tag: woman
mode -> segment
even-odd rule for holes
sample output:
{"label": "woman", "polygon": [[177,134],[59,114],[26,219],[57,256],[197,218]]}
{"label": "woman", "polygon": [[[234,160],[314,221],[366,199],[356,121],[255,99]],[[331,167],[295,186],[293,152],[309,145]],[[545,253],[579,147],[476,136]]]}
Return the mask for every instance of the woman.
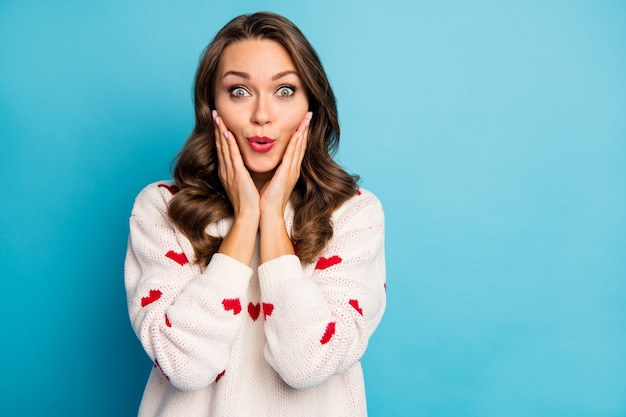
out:
{"label": "woman", "polygon": [[339,143],[339,128],[334,95],[317,55],[302,33],[288,20],[271,12],[239,16],[223,27],[205,51],[197,72],[194,91],[195,127],[179,155],[174,171],[175,182],[164,181],[147,186],[136,199],[130,221],[130,236],[125,272],[129,312],[134,330],[154,364],[138,413],[142,416],[366,416],[365,392],[360,360],[385,308],[385,283],[383,210],[375,195],[357,187],[356,178],[345,173],[330,157]]}

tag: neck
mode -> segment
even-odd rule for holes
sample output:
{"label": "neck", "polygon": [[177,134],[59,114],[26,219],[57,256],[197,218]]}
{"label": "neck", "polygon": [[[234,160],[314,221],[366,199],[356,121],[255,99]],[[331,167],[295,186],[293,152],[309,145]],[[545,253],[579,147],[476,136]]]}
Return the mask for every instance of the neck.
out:
{"label": "neck", "polygon": [[257,189],[260,194],[262,192],[261,191],[266,184],[271,180],[273,176],[275,171],[270,171],[272,172],[262,173],[256,173],[250,172],[250,174]]}

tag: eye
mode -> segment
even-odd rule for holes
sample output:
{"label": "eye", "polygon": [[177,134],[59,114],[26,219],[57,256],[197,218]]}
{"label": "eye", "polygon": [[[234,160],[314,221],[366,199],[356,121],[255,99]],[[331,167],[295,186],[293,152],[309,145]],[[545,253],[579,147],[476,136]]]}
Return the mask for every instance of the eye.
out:
{"label": "eye", "polygon": [[282,86],[278,89],[276,94],[280,97],[283,98],[287,98],[295,94],[295,87],[293,86],[289,86],[285,85],[287,86]]}
{"label": "eye", "polygon": [[243,87],[239,86],[237,86],[229,89],[230,95],[236,98],[242,98],[248,96],[250,96],[249,92]]}

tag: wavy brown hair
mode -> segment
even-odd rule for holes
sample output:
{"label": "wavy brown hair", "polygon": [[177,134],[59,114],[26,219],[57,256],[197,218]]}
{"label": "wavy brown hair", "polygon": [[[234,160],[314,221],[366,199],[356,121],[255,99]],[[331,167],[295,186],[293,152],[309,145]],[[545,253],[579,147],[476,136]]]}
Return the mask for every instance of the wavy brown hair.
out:
{"label": "wavy brown hair", "polygon": [[356,193],[358,177],[347,174],[332,158],[339,144],[340,131],[335,97],[319,58],[313,48],[301,32],[291,21],[277,14],[261,12],[236,17],[223,27],[204,51],[197,70],[194,87],[195,126],[176,160],[173,175],[179,190],[169,204],[168,213],[172,221],[191,240],[199,265],[205,265],[220,246],[222,238],[209,235],[205,228],[211,223],[233,215],[233,209],[218,174],[218,161],[215,143],[214,123],[211,114],[214,105],[216,73],[222,52],[229,45],[246,39],[267,39],[279,43],[288,52],[307,91],[309,108],[313,113],[306,151],[302,162],[300,177],[291,195],[291,200],[295,213],[291,236],[301,262],[312,263],[333,236],[332,212]]}

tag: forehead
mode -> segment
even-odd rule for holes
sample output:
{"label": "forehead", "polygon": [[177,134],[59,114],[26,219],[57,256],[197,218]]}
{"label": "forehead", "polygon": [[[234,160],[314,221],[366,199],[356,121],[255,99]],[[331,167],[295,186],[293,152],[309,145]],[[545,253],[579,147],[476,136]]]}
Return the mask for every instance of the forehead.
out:
{"label": "forehead", "polygon": [[228,71],[244,72],[251,75],[260,77],[271,76],[284,71],[295,71],[296,69],[292,59],[285,48],[275,41],[266,39],[248,39],[231,44],[224,49],[220,58],[218,69],[218,73],[220,77]]}

